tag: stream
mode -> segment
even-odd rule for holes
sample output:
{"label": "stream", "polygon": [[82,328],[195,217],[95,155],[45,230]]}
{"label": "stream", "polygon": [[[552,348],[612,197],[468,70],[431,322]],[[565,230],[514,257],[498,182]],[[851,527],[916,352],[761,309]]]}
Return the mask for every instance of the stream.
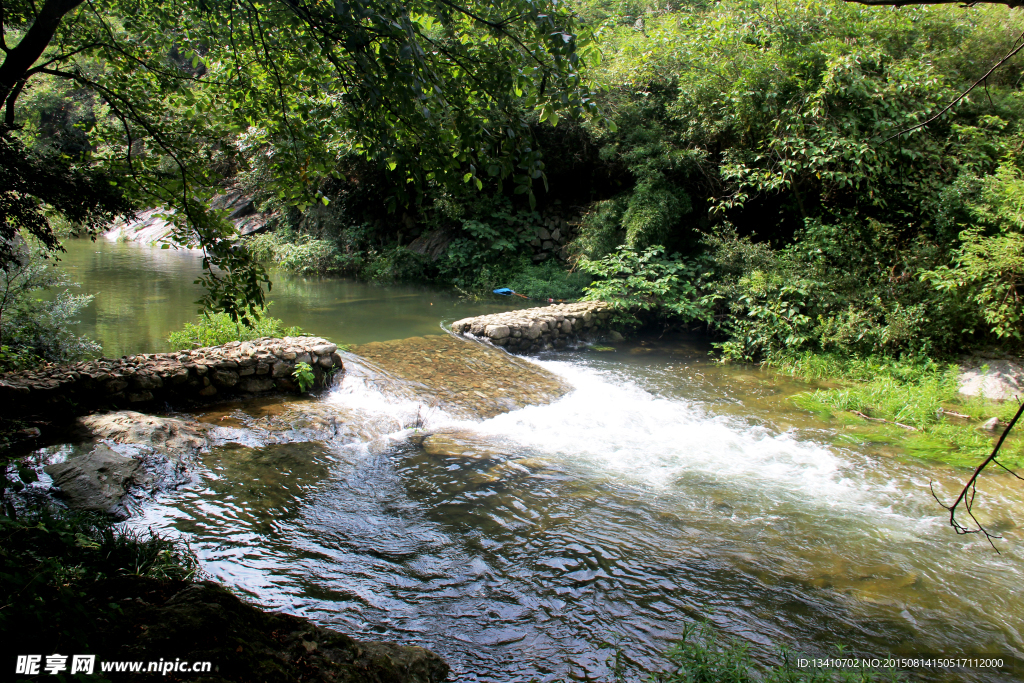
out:
{"label": "stream", "polygon": [[[1024,629],[1024,489],[1007,476],[989,475],[982,484],[986,518],[1003,534],[996,553],[982,537],[955,535],[929,487],[948,500],[962,484],[966,472],[921,460],[795,407],[790,397],[813,386],[750,367],[715,365],[703,341],[684,337],[642,339],[556,353],[518,361],[542,366],[571,388],[562,398],[485,418],[456,414],[411,394],[359,351],[382,341],[392,354],[444,352],[444,326],[459,318],[528,305],[505,300],[468,303],[437,289],[274,275],[272,316],[352,347],[342,381],[318,399],[286,398],[213,406],[195,416],[216,426],[219,436],[188,485],[143,504],[128,524],[188,539],[208,575],[267,607],[302,615],[358,638],[425,645],[447,658],[458,681],[607,680],[612,652],[621,650],[631,671],[659,669],[665,651],[694,620],[708,619],[726,634],[744,640],[764,661],[777,661],[779,646],[814,656],[913,657],[1002,657],[1004,669],[916,670],[920,680],[977,681],[1023,680]],[[165,337],[195,315],[197,255],[101,241],[73,241],[62,264],[94,299],[77,330],[101,341],[107,355],[166,350]],[[334,416],[343,427],[322,438],[300,429],[273,431],[268,422]]]}

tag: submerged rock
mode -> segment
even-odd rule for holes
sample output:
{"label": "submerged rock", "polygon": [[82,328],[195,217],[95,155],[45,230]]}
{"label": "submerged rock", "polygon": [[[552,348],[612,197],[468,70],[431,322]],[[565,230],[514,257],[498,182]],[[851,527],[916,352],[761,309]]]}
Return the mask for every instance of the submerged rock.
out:
{"label": "submerged rock", "polygon": [[198,422],[143,414],[133,411],[120,411],[104,414],[86,416],[78,419],[77,424],[81,431],[91,437],[151,447],[176,461],[187,455],[193,455],[208,445],[207,432],[208,427]]}
{"label": "submerged rock", "polygon": [[53,478],[54,485],[59,487],[69,507],[89,511],[125,516],[121,503],[140,464],[136,459],[118,454],[103,444],[98,444],[89,454],[68,459],[64,462],[46,466],[43,470]]}
{"label": "submerged rock", "polygon": [[556,375],[539,366],[486,345],[446,335],[429,335],[401,340],[363,344],[352,347],[352,352],[365,359],[389,375],[404,381],[391,383],[391,390],[432,406],[436,406],[458,417],[488,418],[526,406],[551,403],[570,391],[571,387]]}
{"label": "submerged rock", "polygon": [[438,432],[427,435],[419,439],[410,439],[414,442],[418,441],[427,454],[436,457],[451,457],[477,459],[502,459],[504,456],[498,446],[485,440],[472,432],[456,431],[458,432]]}

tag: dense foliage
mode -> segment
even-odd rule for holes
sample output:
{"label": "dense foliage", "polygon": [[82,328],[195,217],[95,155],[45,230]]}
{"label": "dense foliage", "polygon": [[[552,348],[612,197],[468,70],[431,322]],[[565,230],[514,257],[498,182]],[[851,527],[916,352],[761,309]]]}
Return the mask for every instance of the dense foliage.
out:
{"label": "dense foliage", "polygon": [[[50,236],[30,208],[51,199],[20,169],[32,167],[30,153],[21,149],[15,131],[34,152],[62,145],[75,181],[108,176],[118,185],[117,197],[147,205],[173,207],[174,241],[199,245],[205,250],[207,306],[233,315],[252,313],[263,303],[264,270],[244,250],[232,249],[232,227],[222,212],[210,212],[205,205],[226,177],[257,177],[264,192],[288,209],[304,210],[315,202],[330,203],[321,183],[344,176],[346,164],[363,164],[383,176],[382,201],[393,209],[417,199],[424,188],[435,187],[454,194],[482,187],[484,178],[507,182],[533,202],[535,182],[545,182],[544,166],[524,118],[532,112],[550,123],[596,110],[594,99],[580,72],[592,36],[556,2],[515,0],[461,3],[376,0],[331,3],[230,0],[163,4],[116,0],[85,4],[78,0],[50,0],[42,4],[20,1],[5,3],[1,16],[4,58],[0,66],[0,101],[5,111],[3,151],[14,150],[17,196],[32,206],[0,214],[1,237],[22,229]],[[50,204],[76,221],[123,211],[123,204],[106,202],[74,212],[58,201]]]}
{"label": "dense foliage", "polygon": [[[178,206],[179,236],[206,245],[213,297],[206,304],[237,314],[236,301],[259,310],[265,260],[304,274],[352,276],[379,281],[427,280],[478,292],[508,285],[534,298],[602,297],[616,305],[623,320],[703,327],[717,336],[723,357],[750,361],[806,352],[946,356],[976,346],[1020,346],[1024,273],[1019,66],[1012,60],[944,115],[922,127],[1012,46],[1016,19],[1009,8],[910,7],[888,10],[836,2],[734,0],[678,6],[581,0],[573,7],[393,5],[377,0],[342,6],[224,3],[133,8],[113,1],[88,17],[69,11],[46,52],[54,61],[7,95],[28,154],[59,154],[91,172],[128,172],[123,186],[131,199]],[[251,194],[273,231],[232,249],[226,220],[202,210],[202,202],[229,181]],[[538,238],[552,217],[569,219],[570,243],[538,253]],[[32,9],[21,6],[6,19],[9,38],[26,40]],[[70,55],[90,35],[96,46]],[[582,120],[600,107],[608,116]]]}
{"label": "dense foliage", "polygon": [[[1008,50],[1015,37],[1015,13],[1005,8],[910,7],[892,11],[835,2],[732,0],[711,5],[615,5],[589,0],[576,4],[598,39],[604,61],[592,54],[590,74],[603,90],[598,98],[608,118],[583,122],[531,123],[550,186],[535,211],[507,188],[483,179],[484,195],[473,197],[429,184],[421,190],[421,204],[391,218],[379,210],[388,177],[348,156],[329,190],[331,205],[302,213],[279,211],[276,247],[265,254],[296,270],[384,280],[430,280],[478,291],[530,284],[536,297],[572,296],[593,279],[591,294],[616,304],[624,320],[704,327],[717,337],[725,358],[752,360],[809,352],[941,356],[995,344],[1011,351],[1020,344],[1022,256],[1021,98],[1017,63],[1011,60],[971,96],[927,126],[915,128],[950,102]],[[561,266],[529,259],[531,244],[548,210],[570,212],[573,236]],[[277,211],[272,196],[262,206]]]}
{"label": "dense foliage", "polygon": [[[1020,226],[1014,221],[1019,174],[1021,100],[1014,67],[997,73],[987,85],[988,96],[965,102],[929,126],[902,134],[948,103],[1012,43],[1013,15],[1003,8],[966,12],[944,8],[908,8],[886,11],[843,4],[738,0],[700,9],[645,13],[636,25],[607,25],[607,42],[615,52],[604,68],[619,132],[592,127],[601,158],[627,172],[633,186],[596,207],[584,222],[575,250],[586,263],[596,261],[611,244],[622,244],[621,260],[657,244],[682,252],[681,267],[696,268],[689,291],[657,296],[662,310],[685,322],[711,320],[726,357],[748,360],[805,350],[865,353],[950,353],[971,345],[1019,339]],[[614,286],[605,282],[593,293],[606,297]],[[624,308],[637,309],[627,296],[615,298]],[[682,295],[692,308],[678,306]]]}

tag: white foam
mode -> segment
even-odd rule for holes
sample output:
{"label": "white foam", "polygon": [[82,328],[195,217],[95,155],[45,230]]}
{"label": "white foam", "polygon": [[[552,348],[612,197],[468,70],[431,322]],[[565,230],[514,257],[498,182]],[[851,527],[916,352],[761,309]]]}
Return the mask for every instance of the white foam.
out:
{"label": "white foam", "polygon": [[395,392],[395,381],[363,371],[347,372],[343,382],[325,400],[373,424],[376,435],[402,438],[409,429],[418,427],[427,431],[451,428],[474,431],[542,455],[561,458],[616,473],[646,485],[664,486],[689,473],[758,489],[774,483],[776,489],[835,500],[860,498],[863,489],[844,477],[843,461],[821,444],[799,440],[791,433],[778,434],[735,418],[712,415],[699,404],[680,399],[659,397],[615,374],[564,361],[534,361],[573,384],[574,390],[553,404],[531,406],[479,422],[458,420],[441,410]]}
{"label": "white foam", "polygon": [[456,420],[444,411],[390,389],[395,386],[395,381],[348,365],[351,371],[347,370],[340,385],[334,388],[324,400],[329,404],[366,423],[377,436],[399,435],[410,429],[417,428],[433,431],[457,424]]}
{"label": "white foam", "polygon": [[778,434],[733,418],[711,415],[700,404],[655,396],[629,381],[591,368],[562,361],[537,361],[542,366],[568,380],[576,389],[552,405],[533,406],[492,418],[474,427],[480,433],[512,440],[538,452],[594,461],[610,469],[655,485],[667,484],[686,472],[698,472],[739,483],[772,481],[814,492],[853,495],[855,490],[842,476],[842,461],[828,449],[816,443],[797,440],[792,433]]}

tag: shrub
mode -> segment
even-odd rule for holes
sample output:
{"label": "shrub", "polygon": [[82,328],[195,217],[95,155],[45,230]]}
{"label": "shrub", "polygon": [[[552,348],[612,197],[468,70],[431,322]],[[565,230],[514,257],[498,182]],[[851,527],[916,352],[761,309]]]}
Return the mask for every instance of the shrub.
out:
{"label": "shrub", "polygon": [[173,332],[167,340],[174,350],[183,350],[220,345],[233,341],[244,341],[267,337],[299,336],[305,333],[298,326],[285,327],[281,320],[267,315],[267,310],[272,302],[259,311],[258,317],[249,325],[242,321],[232,321],[229,315],[222,313],[205,314],[198,317],[195,323],[186,323],[181,331]]}
{"label": "shrub", "polygon": [[520,269],[506,281],[505,286],[532,299],[556,299],[575,300],[583,296],[585,288],[591,284],[593,278],[587,273],[578,270],[567,272],[562,264],[554,260],[549,260],[539,264],[529,264],[529,260],[523,259],[520,263]]}
{"label": "shrub", "polygon": [[710,322],[712,297],[702,296],[697,285],[700,265],[696,260],[680,258],[678,253],[666,258],[662,246],[649,247],[641,253],[622,245],[616,252],[598,261],[582,260],[579,265],[581,270],[595,277],[595,281],[586,289],[587,299],[597,299],[609,303],[615,311],[620,321],[626,324],[637,324],[641,321],[637,314],[646,313],[687,322],[698,320]]}
{"label": "shrub", "polygon": [[[102,348],[99,344],[85,337],[76,335],[69,329],[78,315],[92,300],[92,295],[73,295],[66,289],[78,286],[62,271],[43,257],[42,253],[22,243],[16,259],[0,272],[0,371],[21,369],[42,361],[68,363],[97,355]],[[40,298],[42,291],[60,289],[52,300]]]}
{"label": "shrub", "polygon": [[0,629],[8,645],[29,640],[55,648],[49,651],[89,651],[89,642],[94,636],[97,617],[101,615],[117,618],[118,605],[109,605],[104,599],[92,605],[85,599],[87,590],[97,581],[128,576],[137,576],[169,580],[191,580],[198,573],[198,562],[186,545],[146,533],[117,529],[112,521],[98,516],[43,507],[24,510],[18,518],[0,515],[0,602],[5,606],[0,612]]}

